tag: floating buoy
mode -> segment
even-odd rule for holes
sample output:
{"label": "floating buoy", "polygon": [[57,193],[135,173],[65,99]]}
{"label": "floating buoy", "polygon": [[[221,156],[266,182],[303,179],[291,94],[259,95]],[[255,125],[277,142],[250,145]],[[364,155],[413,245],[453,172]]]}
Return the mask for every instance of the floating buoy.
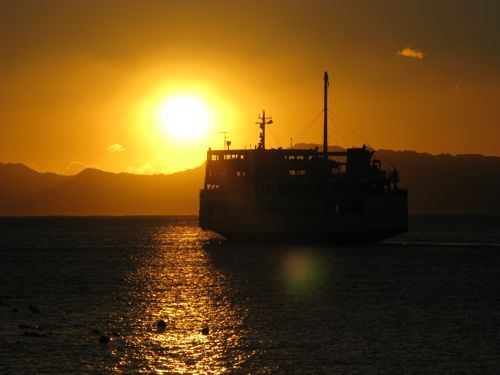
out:
{"label": "floating buoy", "polygon": [[110,338],[107,336],[102,335],[99,339],[99,343],[106,344],[110,342]]}
{"label": "floating buoy", "polygon": [[17,328],[26,329],[34,330],[43,331],[43,328],[40,326],[35,326],[23,324],[19,324]]}
{"label": "floating buoy", "polygon": [[209,333],[209,329],[208,327],[204,327],[203,329],[202,327],[201,333],[204,335],[208,335]]}
{"label": "floating buoy", "polygon": [[162,329],[160,330],[166,329],[167,325],[165,321],[161,319],[161,320],[158,321],[157,324],[158,329]]}

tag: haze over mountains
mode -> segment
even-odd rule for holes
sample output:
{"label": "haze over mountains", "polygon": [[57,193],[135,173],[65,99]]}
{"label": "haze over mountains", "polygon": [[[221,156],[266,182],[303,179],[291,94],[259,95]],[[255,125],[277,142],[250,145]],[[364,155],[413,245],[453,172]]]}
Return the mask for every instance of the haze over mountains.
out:
{"label": "haze over mountains", "polygon": [[[94,169],[87,169],[74,176],[59,175],[52,173],[39,173],[21,164],[10,164],[0,163],[0,216],[35,215],[174,215],[198,213],[198,195],[203,183],[204,166],[169,175],[137,175],[125,173],[112,173]],[[409,188],[409,214],[500,214],[500,157],[493,157],[478,155],[433,155],[408,151],[378,150],[374,157],[382,160],[385,169],[392,169],[393,163],[401,173],[401,186]],[[315,145],[296,145],[302,147],[312,147]]]}
{"label": "haze over mountains", "polygon": [[204,169],[200,167],[171,175],[137,175],[125,173],[112,173],[94,169],[86,169],[73,176],[65,176],[52,173],[38,173],[21,164],[0,164],[0,215],[123,215],[198,214],[198,191],[202,185]]}

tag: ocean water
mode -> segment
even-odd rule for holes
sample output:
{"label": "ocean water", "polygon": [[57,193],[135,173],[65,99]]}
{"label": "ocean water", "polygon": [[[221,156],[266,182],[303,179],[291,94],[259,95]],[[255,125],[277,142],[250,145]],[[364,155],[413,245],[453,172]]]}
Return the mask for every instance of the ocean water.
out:
{"label": "ocean water", "polygon": [[[318,374],[353,373],[499,373],[500,362],[500,217],[425,217],[411,217],[410,232],[375,246],[234,245],[198,228],[195,217],[0,218],[0,373],[187,373]],[[102,334],[111,338],[109,343],[98,342]],[[158,329],[157,321],[165,320],[166,328]]]}

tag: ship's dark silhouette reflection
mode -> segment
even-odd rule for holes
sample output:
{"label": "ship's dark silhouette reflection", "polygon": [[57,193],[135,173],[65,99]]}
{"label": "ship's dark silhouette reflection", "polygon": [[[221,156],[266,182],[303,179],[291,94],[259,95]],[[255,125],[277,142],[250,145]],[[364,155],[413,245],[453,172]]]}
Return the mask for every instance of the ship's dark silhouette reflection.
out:
{"label": "ship's dark silhouette reflection", "polygon": [[221,240],[213,240],[204,245],[204,249],[213,266],[231,278],[238,290],[263,301],[280,299],[284,301],[319,299],[328,289],[334,267],[335,255],[330,247],[318,245],[308,245],[298,242],[288,242],[284,244],[255,242],[251,243],[233,242]]}
{"label": "ship's dark silhouette reflection", "polygon": [[[478,261],[475,248],[443,248],[411,246],[335,246],[329,247],[296,245],[242,244],[213,241],[203,246],[211,265],[228,279],[231,292],[231,302],[247,312],[243,326],[249,327],[244,341],[251,344],[255,354],[245,362],[249,368],[265,368],[272,372],[299,368],[305,372],[319,371],[317,367],[304,368],[304,364],[319,363],[324,373],[367,372],[375,368],[381,372],[397,372],[403,369],[450,368],[459,365],[448,358],[450,352],[456,353],[457,358],[466,358],[463,341],[476,337],[480,318],[491,302],[482,302],[477,295],[475,274],[468,274],[466,270],[472,268],[491,271],[485,262]],[[491,343],[486,340],[481,345],[487,349]],[[491,357],[485,356],[484,360],[491,362]],[[421,358],[429,359],[423,364]]]}
{"label": "ship's dark silhouette reflection", "polygon": [[[253,353],[245,362],[242,368],[265,370],[265,373],[280,373],[297,367],[305,371],[316,371],[312,363],[320,363],[322,355],[331,350],[331,344],[335,338],[331,334],[334,330],[329,326],[332,319],[340,322],[334,310],[335,303],[328,303],[333,284],[331,279],[335,266],[330,262],[333,258],[327,256],[328,249],[320,247],[306,247],[297,245],[253,244],[214,241],[204,245],[208,260],[217,273],[223,274],[229,286],[231,304],[238,307],[238,311],[245,311],[244,321],[246,350]],[[305,361],[305,353],[312,353],[313,360]]]}

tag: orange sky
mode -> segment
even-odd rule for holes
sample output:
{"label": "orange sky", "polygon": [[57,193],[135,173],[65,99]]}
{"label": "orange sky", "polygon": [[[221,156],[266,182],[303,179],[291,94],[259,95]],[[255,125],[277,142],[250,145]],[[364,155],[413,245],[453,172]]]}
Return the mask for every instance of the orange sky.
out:
{"label": "orange sky", "polygon": [[[272,134],[268,134],[268,146],[289,146],[290,140],[321,143],[321,117],[302,137],[298,137],[322,109],[322,72],[328,69],[331,79],[331,110],[341,120],[332,125],[332,143],[348,146],[366,143],[376,148],[424,151],[434,153],[480,153],[500,156],[500,34],[498,30],[500,7],[496,1],[443,1],[439,0],[401,1],[204,1],[0,1],[0,161],[24,163],[38,170],[75,173],[87,165],[113,171],[148,173],[170,172],[200,165],[208,146],[221,148],[223,131],[227,131],[235,147],[248,147],[258,142],[257,114],[263,109],[273,116]],[[163,99],[178,93],[193,93],[202,98],[214,112],[215,118],[208,135],[196,141],[180,142],[160,130],[153,117]]]}

